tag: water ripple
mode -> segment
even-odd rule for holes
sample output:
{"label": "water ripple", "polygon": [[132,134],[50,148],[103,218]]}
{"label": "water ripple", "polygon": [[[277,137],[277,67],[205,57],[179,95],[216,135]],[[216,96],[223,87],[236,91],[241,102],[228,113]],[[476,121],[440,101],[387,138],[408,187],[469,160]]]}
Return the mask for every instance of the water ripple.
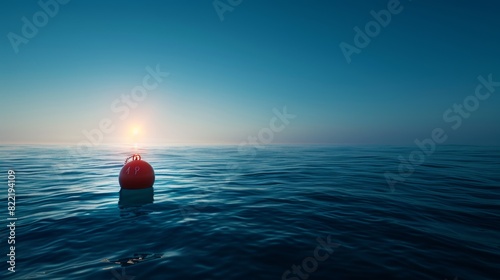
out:
{"label": "water ripple", "polygon": [[[156,180],[154,189],[149,193],[120,193],[117,176],[129,151],[121,147],[99,147],[80,157],[70,156],[67,147],[51,146],[0,146],[0,168],[5,175],[8,169],[16,170],[16,251],[16,275],[10,279],[114,279],[123,273],[142,279],[280,279],[285,271],[312,256],[320,238],[328,238],[341,245],[310,275],[310,279],[452,279],[495,279],[500,273],[500,235],[498,225],[500,218],[500,152],[498,148],[450,146],[441,147],[391,192],[384,178],[384,172],[396,172],[399,164],[398,155],[409,155],[414,147],[325,147],[271,146],[258,150],[254,158],[239,154],[236,147],[150,147],[141,149],[141,156],[155,167]],[[158,253],[163,257],[123,267],[108,260],[132,258],[136,253]],[[148,204],[130,202],[141,197],[153,202]],[[6,200],[7,192],[0,194]]]}

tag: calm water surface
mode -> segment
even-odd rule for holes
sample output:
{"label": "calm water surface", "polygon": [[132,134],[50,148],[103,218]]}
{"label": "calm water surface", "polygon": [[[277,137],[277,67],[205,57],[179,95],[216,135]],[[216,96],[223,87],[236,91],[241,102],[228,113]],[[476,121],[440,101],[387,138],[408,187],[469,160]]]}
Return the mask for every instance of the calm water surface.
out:
{"label": "calm water surface", "polygon": [[7,272],[8,229],[2,230],[0,247],[4,253],[1,279],[234,279],[500,279],[500,147],[441,146],[391,191],[384,176],[387,171],[398,175],[399,154],[407,158],[416,147],[328,147],[270,146],[256,151],[255,155],[238,153],[237,147],[151,147],[140,150],[141,156],[155,168],[156,176],[155,189],[119,192],[118,175],[124,160],[134,151],[121,147],[101,147],[77,157],[69,156],[65,146],[0,146],[0,169],[4,184],[1,189],[3,221],[7,226],[7,169],[16,171],[16,273]]}

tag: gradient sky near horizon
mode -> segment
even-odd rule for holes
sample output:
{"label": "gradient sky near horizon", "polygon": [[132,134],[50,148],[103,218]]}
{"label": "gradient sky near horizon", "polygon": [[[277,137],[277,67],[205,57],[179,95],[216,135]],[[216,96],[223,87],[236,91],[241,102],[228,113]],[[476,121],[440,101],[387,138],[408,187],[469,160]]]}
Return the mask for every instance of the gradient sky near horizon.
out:
{"label": "gradient sky near horizon", "polygon": [[[3,107],[0,113],[0,143],[76,143],[86,139],[82,132],[98,128],[101,119],[112,119],[115,131],[103,134],[103,143],[214,144],[238,144],[269,126],[273,108],[282,109],[285,105],[289,113],[296,115],[283,131],[274,135],[273,143],[372,144],[413,144],[414,140],[428,138],[435,127],[442,127],[448,135],[447,144],[499,145],[500,141],[500,86],[454,131],[451,127],[456,122],[446,122],[442,115],[456,103],[461,104],[467,96],[473,95],[480,75],[500,81],[500,37],[498,16],[500,4],[495,1],[401,1],[402,12],[392,15],[390,22],[348,63],[339,46],[342,41],[354,46],[355,26],[363,29],[373,18],[369,11],[387,9],[388,1],[245,1],[224,14],[224,21],[220,20],[212,1],[72,1],[59,7],[59,11],[25,44],[20,44],[16,55],[8,36],[10,32],[22,36],[23,16],[33,22],[33,15],[41,9],[36,1],[3,1],[0,13],[1,29],[0,92]],[[171,74],[123,119],[111,109],[111,104],[143,82],[147,65]]]}

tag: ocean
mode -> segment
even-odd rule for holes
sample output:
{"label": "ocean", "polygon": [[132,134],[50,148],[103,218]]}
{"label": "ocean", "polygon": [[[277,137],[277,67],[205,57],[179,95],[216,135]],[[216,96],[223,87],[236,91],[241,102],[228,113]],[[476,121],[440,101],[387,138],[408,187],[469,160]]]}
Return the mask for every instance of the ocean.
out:
{"label": "ocean", "polygon": [[[2,146],[0,152],[2,219],[5,225],[0,237],[3,264],[0,279],[136,279],[287,279],[291,280],[308,279],[500,279],[500,147],[440,146],[431,154],[415,153],[416,146],[269,146],[239,152],[237,146],[150,146],[136,150],[122,146],[100,146],[79,154],[69,154],[66,146]],[[137,151],[155,170],[156,180],[153,189],[119,191],[118,176],[126,157]]]}

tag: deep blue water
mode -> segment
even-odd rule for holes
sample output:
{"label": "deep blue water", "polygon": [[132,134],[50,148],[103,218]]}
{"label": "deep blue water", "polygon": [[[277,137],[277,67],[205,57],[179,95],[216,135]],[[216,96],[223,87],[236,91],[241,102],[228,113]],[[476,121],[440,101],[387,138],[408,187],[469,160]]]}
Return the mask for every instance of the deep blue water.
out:
{"label": "deep blue water", "polygon": [[[7,169],[16,171],[16,273],[7,272],[8,228],[2,229],[0,244],[3,253],[1,279],[161,279],[471,279],[500,279],[500,147],[441,146],[401,182],[389,188],[384,175],[387,171],[398,175],[399,156],[408,157],[416,147],[327,147],[271,146],[254,151],[255,155],[238,153],[237,147],[152,147],[138,151],[156,170],[154,190],[119,192],[118,175],[124,161],[133,151],[123,147],[101,147],[79,156],[70,156],[63,146],[0,146],[1,195],[3,203],[2,219],[7,226]],[[143,261],[123,267],[112,262],[121,259],[126,261],[141,253],[159,254],[157,259],[150,255]],[[318,240],[330,245],[318,248]],[[293,275],[294,264],[300,275]]]}

